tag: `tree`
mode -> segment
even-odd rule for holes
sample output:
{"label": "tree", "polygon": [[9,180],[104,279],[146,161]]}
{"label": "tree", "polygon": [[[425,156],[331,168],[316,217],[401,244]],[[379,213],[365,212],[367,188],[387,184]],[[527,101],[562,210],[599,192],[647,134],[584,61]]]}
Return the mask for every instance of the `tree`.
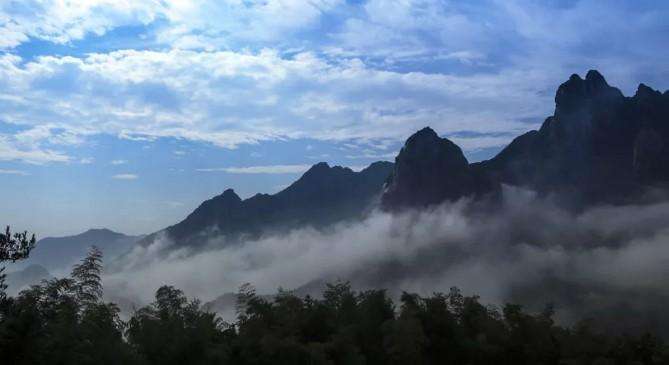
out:
{"label": "tree", "polygon": [[[29,239],[27,231],[12,234],[9,226],[7,226],[4,234],[0,233],[0,263],[9,261],[14,262],[27,258],[31,250],[34,248],[36,241],[34,233]],[[6,292],[7,286],[5,282],[6,278],[6,274],[4,272],[5,268],[4,266],[0,268],[0,301],[6,300]]]}
{"label": "tree", "polygon": [[12,234],[8,225],[4,234],[0,233],[0,262],[10,261],[14,262],[28,257],[30,251],[34,248],[36,241],[34,233],[29,239],[27,232],[17,233]]}
{"label": "tree", "polygon": [[72,268],[71,276],[74,281],[76,293],[79,302],[86,306],[99,302],[103,294],[103,287],[101,282],[102,262],[102,252],[96,246],[92,246],[87,255],[81,262]]}
{"label": "tree", "polygon": [[150,364],[197,364],[224,363],[229,355],[225,340],[230,334],[223,326],[221,320],[215,314],[206,312],[201,309],[198,300],[188,300],[182,291],[171,286],[162,286],[156,291],[155,300],[152,304],[136,311],[128,323],[127,336],[129,343],[140,356]]}

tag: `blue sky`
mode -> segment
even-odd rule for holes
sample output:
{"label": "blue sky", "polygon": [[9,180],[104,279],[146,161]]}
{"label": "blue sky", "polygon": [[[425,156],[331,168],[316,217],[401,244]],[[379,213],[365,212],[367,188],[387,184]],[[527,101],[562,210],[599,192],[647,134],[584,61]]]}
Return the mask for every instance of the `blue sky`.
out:
{"label": "blue sky", "polygon": [[580,1],[310,0],[208,0],[188,1],[166,0],[0,0],[0,198],[3,202],[0,223],[37,232],[40,236],[76,233],[92,227],[106,227],[128,233],[148,233],[178,221],[204,200],[232,186],[243,198],[258,192],[276,192],[298,177],[309,165],[321,161],[358,168],[380,159],[392,159],[407,136],[427,124],[460,145],[472,161],[488,158],[518,134],[537,127],[553,109],[554,89],[571,74],[596,68],[629,96],[641,81],[663,91],[669,88],[669,3],[654,1]]}

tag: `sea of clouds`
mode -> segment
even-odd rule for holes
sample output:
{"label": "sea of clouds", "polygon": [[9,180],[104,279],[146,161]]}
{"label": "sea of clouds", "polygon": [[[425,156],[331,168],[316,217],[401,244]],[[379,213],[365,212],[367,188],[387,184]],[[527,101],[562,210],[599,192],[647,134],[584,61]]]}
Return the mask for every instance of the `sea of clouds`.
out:
{"label": "sea of clouds", "polygon": [[273,294],[278,288],[295,289],[301,294],[316,294],[327,281],[349,280],[356,289],[387,288],[395,298],[403,290],[427,295],[457,286],[466,294],[480,294],[482,302],[501,305],[507,302],[518,302],[533,310],[540,310],[549,303],[555,306],[557,320],[568,323],[584,318],[596,318],[612,329],[651,329],[664,332],[669,328],[669,314],[664,310],[669,301],[669,202],[616,206],[600,206],[577,211],[563,208],[556,197],[540,197],[528,190],[505,186],[502,201],[491,204],[464,199],[423,210],[393,214],[376,210],[362,221],[342,223],[324,230],[305,228],[294,230],[287,234],[272,234],[235,244],[212,238],[208,249],[197,252],[171,248],[172,244],[164,235],[148,246],[139,246],[116,262],[103,279],[109,299],[121,298],[136,305],[149,303],[159,285],[174,285],[190,296],[210,301],[225,293],[235,292],[241,284],[252,283],[260,294]]}

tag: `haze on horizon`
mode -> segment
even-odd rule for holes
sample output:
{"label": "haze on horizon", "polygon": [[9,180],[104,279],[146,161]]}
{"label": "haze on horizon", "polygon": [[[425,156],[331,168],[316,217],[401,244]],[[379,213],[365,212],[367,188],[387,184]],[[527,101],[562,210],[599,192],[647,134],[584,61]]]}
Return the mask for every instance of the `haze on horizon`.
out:
{"label": "haze on horizon", "polygon": [[0,196],[5,208],[0,214],[2,223],[36,232],[39,237],[79,233],[93,227],[105,227],[130,234],[150,233],[180,220],[204,200],[232,187],[243,197],[279,191],[318,161],[357,168],[378,160],[392,160],[406,137],[427,124],[462,147],[470,161],[487,159],[520,133],[537,128],[552,111],[555,88],[571,74],[596,69],[629,96],[641,81],[659,90],[669,89],[668,4],[650,1],[612,2],[601,8],[596,1],[482,1],[464,2],[429,0],[395,1],[202,1],[192,4],[176,1],[121,1],[93,0],[73,2],[27,0],[0,2]]}

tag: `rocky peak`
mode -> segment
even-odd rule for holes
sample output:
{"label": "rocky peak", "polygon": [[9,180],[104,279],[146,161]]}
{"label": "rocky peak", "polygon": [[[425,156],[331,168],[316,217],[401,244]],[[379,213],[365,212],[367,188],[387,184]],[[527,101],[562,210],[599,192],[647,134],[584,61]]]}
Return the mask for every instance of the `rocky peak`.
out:
{"label": "rocky peak", "polygon": [[328,173],[332,168],[333,167],[330,167],[328,163],[324,162],[319,162],[311,167],[304,173],[303,178],[311,178],[321,176]]}
{"label": "rocky peak", "polygon": [[603,76],[599,72],[595,70],[589,70],[586,75],[585,82],[586,87],[590,93],[594,93],[601,90],[605,90],[610,87]]}
{"label": "rocky peak", "polygon": [[467,167],[468,163],[461,150],[456,144],[445,138],[440,138],[435,131],[428,127],[426,127],[412,135],[406,142],[396,159],[396,170],[402,170],[412,165],[423,169],[440,168],[454,169],[459,170]]}
{"label": "rocky peak", "polygon": [[[349,168],[338,166],[331,166],[323,161],[314,165],[291,185],[275,194],[258,194],[244,201],[231,189],[225,190],[222,194],[204,202],[182,221],[165,229],[165,233],[178,245],[197,246],[207,243],[207,237],[225,236],[225,244],[241,243],[240,238],[258,237],[263,232],[280,232],[303,226],[321,227],[344,220],[360,216],[367,211],[372,201],[377,199],[392,168],[392,164],[387,162],[376,163],[361,172],[355,172]],[[157,238],[157,233],[145,237],[142,244],[148,244]]]}
{"label": "rocky peak", "polygon": [[392,162],[386,161],[378,161],[371,164],[366,168],[360,171],[361,174],[366,175],[373,175],[382,174],[386,176],[386,177],[390,175],[394,166]]}
{"label": "rocky peak", "polygon": [[410,206],[423,206],[459,198],[472,192],[472,177],[468,162],[459,147],[448,139],[439,137],[433,129],[426,127],[408,138],[396,159],[393,172],[383,196],[383,204],[385,208],[393,210]]}
{"label": "rocky peak", "polygon": [[634,96],[635,99],[643,100],[661,97],[662,93],[649,87],[643,83],[640,83]]}
{"label": "rocky peak", "polygon": [[556,107],[556,115],[574,112],[589,108],[593,104],[598,104],[603,102],[620,101],[624,98],[621,92],[616,88],[609,86],[604,77],[597,70],[591,70],[587,72],[585,80],[576,74],[572,74],[569,80],[560,85],[556,93],[555,99]]}
{"label": "rocky peak", "polygon": [[301,177],[290,186],[287,190],[291,191],[296,189],[300,190],[306,188],[311,189],[317,186],[321,186],[324,184],[330,184],[353,173],[351,169],[339,166],[331,166],[325,162],[319,162],[306,171]]}
{"label": "rocky peak", "polygon": [[230,188],[225,190],[222,194],[217,197],[219,201],[239,202],[243,201],[242,200],[236,193],[233,189]]}

